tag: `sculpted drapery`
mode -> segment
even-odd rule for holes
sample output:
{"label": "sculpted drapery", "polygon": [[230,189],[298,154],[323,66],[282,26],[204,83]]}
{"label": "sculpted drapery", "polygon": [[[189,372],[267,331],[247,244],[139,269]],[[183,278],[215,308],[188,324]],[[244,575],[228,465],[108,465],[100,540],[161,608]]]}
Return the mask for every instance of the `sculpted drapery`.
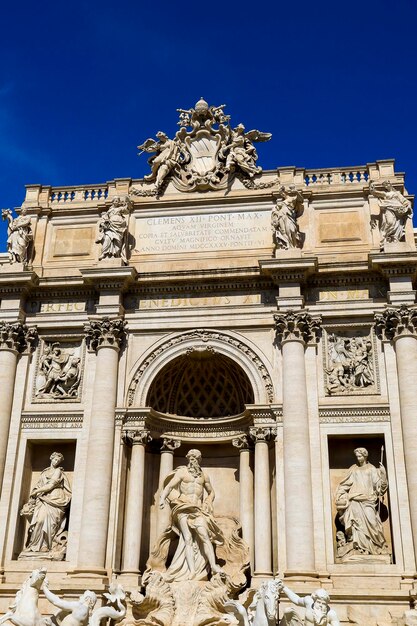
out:
{"label": "sculpted drapery", "polygon": [[66,512],[72,496],[71,488],[67,477],[63,469],[59,465],[63,460],[63,456],[56,452],[51,455],[51,465],[41,472],[40,478],[31,492],[29,501],[21,510],[20,514],[30,519],[26,545],[19,558],[35,558],[40,553],[48,558],[62,559],[64,555],[58,550],[55,557],[53,552],[55,541],[65,528],[66,522]]}

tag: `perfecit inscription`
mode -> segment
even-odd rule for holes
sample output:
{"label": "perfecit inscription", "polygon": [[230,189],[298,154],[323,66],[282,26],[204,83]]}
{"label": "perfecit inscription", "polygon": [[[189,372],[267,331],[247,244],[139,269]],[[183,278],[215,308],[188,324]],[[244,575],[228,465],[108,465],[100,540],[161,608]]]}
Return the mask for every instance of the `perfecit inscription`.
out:
{"label": "perfecit inscription", "polygon": [[140,254],[167,253],[194,251],[227,250],[272,247],[269,211],[248,211],[246,212],[220,213],[144,218],[136,218],[136,252]]}

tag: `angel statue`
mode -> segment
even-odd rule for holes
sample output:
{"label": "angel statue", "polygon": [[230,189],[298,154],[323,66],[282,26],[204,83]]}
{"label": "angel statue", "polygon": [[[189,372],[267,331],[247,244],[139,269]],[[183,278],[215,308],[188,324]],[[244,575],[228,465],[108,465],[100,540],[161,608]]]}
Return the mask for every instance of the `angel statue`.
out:
{"label": "angel statue", "polygon": [[164,132],[160,131],[156,134],[157,140],[150,138],[145,141],[142,145],[138,146],[140,154],[144,152],[151,153],[155,153],[155,155],[149,158],[148,162],[151,167],[151,173],[143,178],[148,181],[154,181],[158,192],[161,188],[164,181],[168,175],[180,162],[181,154],[179,146],[175,139],[169,139]]}
{"label": "angel statue", "polygon": [[244,124],[240,124],[231,130],[230,141],[220,151],[220,159],[225,158],[225,171],[228,172],[236,168],[240,169],[251,178],[262,172],[262,168],[256,165],[258,157],[256,150],[252,142],[264,142],[269,141],[271,137],[271,133],[264,133],[257,130],[252,130],[246,133]]}
{"label": "angel statue", "polygon": [[395,190],[390,181],[387,180],[382,183],[383,191],[376,191],[374,183],[370,183],[370,194],[374,196],[380,200],[381,217],[380,228],[381,242],[380,240],[381,249],[386,243],[399,242],[404,241],[405,233],[405,226],[408,218],[411,218],[413,213],[411,203],[400,191]]}
{"label": "angel statue", "polygon": [[303,198],[301,193],[297,191],[294,185],[290,185],[286,188],[283,184],[278,191],[276,203],[271,216],[271,226],[273,231],[275,244],[277,248],[281,248],[287,250],[293,248],[301,248],[302,240],[297,222],[297,218],[301,215],[303,208]]}

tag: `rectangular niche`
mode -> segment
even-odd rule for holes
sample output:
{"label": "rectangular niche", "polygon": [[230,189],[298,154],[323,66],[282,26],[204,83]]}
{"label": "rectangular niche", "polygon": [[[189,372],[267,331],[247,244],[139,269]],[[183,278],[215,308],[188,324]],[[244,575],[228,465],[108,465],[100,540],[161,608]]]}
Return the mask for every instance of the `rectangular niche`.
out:
{"label": "rectangular niche", "polygon": [[34,403],[72,403],[81,401],[83,370],[84,372],[84,345],[79,338],[75,339],[59,339],[52,337],[44,337],[40,343],[38,350],[34,380],[32,399]]}
{"label": "rectangular niche", "polygon": [[[383,456],[383,464],[386,471],[386,460],[384,436],[380,435],[340,436],[329,436],[328,440],[332,529],[335,563],[340,563],[345,565],[374,563],[387,564],[394,563],[389,495],[389,474],[385,482],[383,474],[378,470],[381,457],[381,448],[384,447]],[[354,450],[364,448],[368,451],[367,462],[360,466]],[[379,498],[375,493],[384,492],[384,482],[388,484],[387,490]]]}
{"label": "rectangular niche", "polygon": [[376,354],[376,342],[374,333],[370,327],[350,329],[337,327],[333,328],[325,328],[323,350],[324,389],[326,396],[376,395],[380,393],[378,362]]}
{"label": "rectangular niche", "polygon": [[[13,560],[19,559],[27,562],[30,570],[30,564],[33,560],[58,561],[65,560],[71,504],[71,497],[74,469],[76,441],[28,441],[25,456],[24,467],[20,492],[19,511],[16,527],[13,554]],[[59,467],[63,469],[59,486],[43,495],[46,505],[37,499],[30,499],[31,492],[41,481],[44,486],[48,479],[48,475],[43,471],[51,466],[50,456],[55,452],[62,454],[65,460],[59,462]],[[33,524],[33,540],[38,533],[42,519],[46,520],[57,531],[53,536],[50,550],[43,541],[38,550],[27,550],[26,545],[30,528]],[[49,505],[48,500],[55,504]]]}

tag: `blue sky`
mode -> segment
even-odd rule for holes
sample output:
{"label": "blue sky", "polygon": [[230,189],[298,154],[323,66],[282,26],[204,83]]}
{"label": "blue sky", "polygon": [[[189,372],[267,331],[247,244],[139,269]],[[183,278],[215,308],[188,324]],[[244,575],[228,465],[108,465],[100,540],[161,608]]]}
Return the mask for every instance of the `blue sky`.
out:
{"label": "blue sky", "polygon": [[[364,164],[377,159],[396,158],[396,170],[407,172],[406,185],[410,193],[417,193],[417,136],[416,113],[417,85],[417,0],[319,1],[213,2],[120,0],[116,1],[24,2],[3,6],[0,45],[0,207],[16,207],[23,201],[25,183],[64,185],[102,182],[117,177],[139,177],[148,172],[145,154],[138,158],[136,146],[160,129],[172,134],[176,131],[176,107],[189,108],[202,96],[212,104],[226,104],[233,123],[273,133],[272,141],[259,147],[260,165],[266,169],[281,166],[320,167]],[[0,251],[5,249],[5,222],[0,222]]]}

